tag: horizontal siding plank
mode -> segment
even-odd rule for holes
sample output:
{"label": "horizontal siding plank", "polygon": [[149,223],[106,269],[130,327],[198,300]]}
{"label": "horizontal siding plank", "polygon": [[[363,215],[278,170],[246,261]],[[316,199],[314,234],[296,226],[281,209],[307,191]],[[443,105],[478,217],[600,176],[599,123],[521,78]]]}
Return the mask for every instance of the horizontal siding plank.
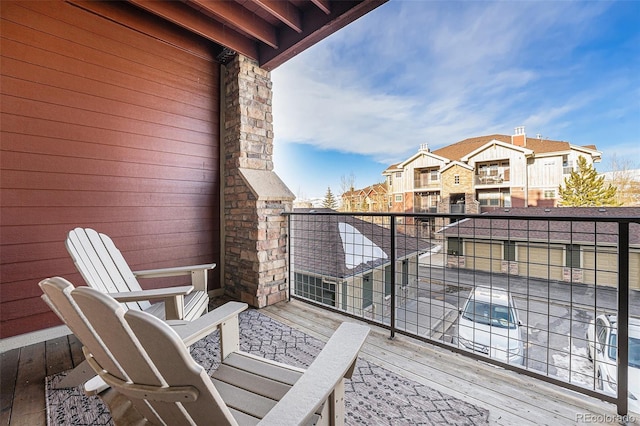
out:
{"label": "horizontal siding plank", "polygon": [[114,100],[86,93],[86,91],[72,90],[61,88],[10,76],[5,75],[3,66],[3,74],[0,80],[0,89],[3,94],[38,102],[108,115],[113,117],[140,121],[197,132],[210,132],[210,119],[200,119],[177,113],[168,113],[153,107],[153,104],[141,105],[124,102],[120,100]]}
{"label": "horizontal siding plank", "polygon": [[3,57],[3,75],[25,81],[81,94],[89,94],[99,99],[103,99],[122,102],[127,104],[147,107],[170,114],[180,114],[194,119],[209,120],[218,116],[219,107],[208,99],[203,100],[201,105],[192,104],[194,97],[187,97],[184,101],[174,100],[167,102],[162,93],[146,93],[126,88],[87,76],[78,75],[71,78],[68,73],[11,58]]}
{"label": "horizontal siding plank", "polygon": [[58,242],[63,244],[69,231],[77,226],[84,227],[94,227],[97,231],[105,233],[115,240],[119,241],[118,236],[136,236],[140,238],[152,235],[154,239],[158,235],[170,233],[184,233],[191,234],[198,233],[204,235],[213,235],[219,231],[219,222],[203,220],[198,222],[180,217],[173,220],[136,222],[132,221],[115,223],[111,222],[101,223],[78,223],[73,225],[61,223],[33,225],[30,229],[33,233],[25,233],[25,228],[18,226],[6,226],[0,227],[0,240],[6,245],[35,243]]}
{"label": "horizontal siding plank", "polygon": [[[93,5],[126,19],[124,26],[60,0],[33,2],[1,2],[0,52],[4,66],[0,81],[2,140],[0,187],[2,212],[0,273],[2,294],[0,338],[60,324],[40,298],[39,280],[59,274],[80,284],[84,283],[63,246],[67,233],[76,226],[91,227],[113,236],[134,269],[214,262],[220,257],[219,162],[219,64],[211,62],[211,44],[156,19],[123,2]],[[170,285],[175,279],[144,281],[145,288]],[[211,272],[213,288],[219,283],[219,269]]]}
{"label": "horizontal siding plank", "polygon": [[18,206],[23,208],[34,207],[94,207],[98,206],[107,207],[115,206],[124,207],[169,207],[208,208],[211,196],[206,194],[154,193],[144,194],[126,191],[123,187],[121,191],[73,191],[42,189],[4,189],[0,199],[5,206]]}
{"label": "horizontal siding plank", "polygon": [[58,105],[49,104],[3,94],[1,99],[2,105],[2,112],[7,112],[6,107],[10,105],[12,115],[26,117],[31,119],[47,121],[55,123],[65,123],[119,131],[118,132],[126,134],[141,135],[194,143],[207,144],[210,140],[210,134],[202,131],[195,131],[188,129],[182,129],[166,125],[161,125],[144,121],[96,112]]}
{"label": "horizontal siding plank", "polygon": [[[206,229],[191,233],[183,232],[175,232],[179,229],[175,229],[170,234],[159,229],[153,236],[114,238],[115,245],[123,252],[132,251],[151,252],[154,257],[162,255],[163,251],[171,251],[157,260],[161,261],[184,251],[191,247],[194,253],[200,253],[208,246],[212,246],[214,241]],[[25,262],[29,263],[41,260],[53,260],[68,257],[63,239],[59,241],[26,243],[7,245],[0,260],[1,265]]]}
{"label": "horizontal siding plank", "polygon": [[199,89],[190,91],[182,88],[174,88],[169,89],[163,81],[152,81],[142,78],[141,76],[87,63],[75,56],[64,56],[58,53],[42,49],[38,47],[23,43],[17,40],[8,39],[4,30],[5,21],[2,21],[3,31],[0,41],[0,49],[3,57],[35,65],[47,70],[59,71],[67,75],[71,79],[81,78],[80,82],[99,83],[131,90],[133,94],[140,93],[147,95],[154,95],[161,98],[160,102],[176,102],[216,111],[219,107],[209,99],[208,95],[217,94]]}
{"label": "horizontal siding plank", "polygon": [[[216,44],[202,37],[196,37],[188,30],[168,22],[162,18],[149,14],[141,14],[138,7],[128,4],[117,4],[113,2],[101,2],[77,0],[72,0],[68,3],[96,14],[114,22],[117,22],[126,27],[132,28],[155,39],[160,39],[178,49],[184,51],[191,56],[197,56],[208,62],[214,61],[218,51]],[[131,42],[131,37],[125,35],[124,42]]]}
{"label": "horizontal siding plank", "polygon": [[[27,333],[36,330],[45,329],[58,326],[62,324],[58,317],[42,301],[42,309],[48,309],[42,313],[32,313],[31,315],[18,317],[13,320],[6,321],[2,318],[3,329],[3,336],[6,337]],[[4,317],[3,316],[2,312],[0,312],[0,318]]]}
{"label": "horizontal siding plank", "polygon": [[[108,38],[74,26],[68,26],[61,22],[27,10],[21,11],[17,8],[9,8],[7,13],[3,15],[3,37],[10,40],[18,40],[22,43],[33,46],[52,46],[51,50],[69,57],[81,58],[84,63],[103,67],[113,70],[124,70],[147,80],[162,81],[170,88],[178,88],[194,91],[210,91],[212,87],[204,83],[211,78],[203,78],[202,69],[197,71],[192,68],[193,64],[201,59],[195,57],[193,62],[178,64],[173,61],[174,53],[180,54],[179,49],[164,49],[164,54],[150,54],[131,47],[131,43],[120,43]],[[100,24],[118,27],[107,21]],[[211,67],[204,70],[211,73]],[[207,63],[202,63],[204,69]],[[163,65],[155,67],[156,63]]]}
{"label": "horizontal siding plank", "polygon": [[2,150],[8,152],[36,154],[73,159],[83,159],[109,161],[114,161],[144,165],[160,165],[164,167],[172,167],[190,169],[214,169],[218,164],[218,157],[214,156],[212,147],[185,143],[173,143],[172,151],[183,147],[182,152],[166,152],[155,149],[155,146],[144,146],[136,145],[136,140],[127,140],[128,146],[123,143],[116,145],[112,145],[64,140],[53,140],[47,137],[26,135],[18,133],[11,133],[4,131]]}
{"label": "horizontal siding plank", "polygon": [[[140,37],[139,31],[83,11],[79,14],[66,0],[60,7],[52,8],[31,4],[21,4],[28,12],[27,20],[19,10],[5,15],[7,19],[63,39],[94,49],[96,40],[100,41],[100,50],[113,55],[132,59],[142,65],[153,63],[159,59],[168,64],[167,71],[177,76],[197,77],[202,69],[214,72],[210,65],[214,57],[203,58],[190,52],[168,44],[149,43],[148,36]],[[139,26],[162,31],[164,27],[170,27],[174,25],[163,20],[158,20],[144,13],[140,14],[138,9],[131,8],[130,18]],[[201,38],[191,36],[189,41],[194,45],[201,45]],[[182,29],[176,26],[170,31],[163,31],[167,35],[174,34]],[[121,6],[117,8],[124,12],[127,8]],[[152,27],[146,21],[153,20]],[[212,47],[212,43],[205,43]]]}
{"label": "horizontal siding plank", "polygon": [[133,163],[121,161],[111,161],[66,157],[3,151],[0,160],[0,165],[3,169],[67,173],[71,185],[75,185],[74,181],[83,179],[85,175],[128,177],[134,179],[140,178],[164,180],[196,182],[203,182],[208,186],[217,182],[217,171],[209,168],[166,167],[162,165]]}
{"label": "horizontal siding plank", "polygon": [[[191,140],[179,141],[136,134],[124,134],[113,129],[102,129],[84,125],[69,124],[62,130],[59,122],[48,120],[35,119],[14,114],[2,113],[0,117],[2,121],[3,143],[3,148],[5,139],[9,145],[13,134],[22,135],[17,144],[23,140],[27,143],[39,140],[47,144],[59,144],[64,148],[67,143],[91,143],[104,150],[122,147],[134,147],[141,150],[155,151],[164,153],[187,154],[196,157],[210,157],[217,160],[218,156],[217,150],[211,142],[201,143]],[[50,147],[39,147],[40,151],[55,149]],[[67,149],[66,156],[74,156],[73,152]],[[19,147],[14,147],[14,151],[20,151]],[[211,160],[212,164],[218,161]]]}
{"label": "horizontal siding plank", "polygon": [[141,221],[163,221],[180,218],[187,219],[203,224],[214,219],[214,213],[207,208],[196,209],[181,207],[162,208],[146,207],[124,207],[116,206],[108,209],[103,207],[86,206],[71,209],[63,207],[43,207],[39,208],[3,207],[3,213],[2,220],[4,225],[11,226],[38,225],[44,223],[62,223],[74,228],[77,224],[86,223],[93,223],[127,221],[134,217]]}
{"label": "horizontal siding plank", "polygon": [[140,193],[155,192],[153,193],[214,195],[218,192],[214,182],[174,180],[143,178],[137,178],[133,180],[127,177],[91,175],[84,174],[81,179],[70,180],[68,174],[53,172],[18,170],[3,169],[0,181],[0,189],[7,188],[24,189],[37,188],[55,191],[67,190],[80,191],[104,191],[104,187],[109,188],[116,192],[123,191],[134,193]]}
{"label": "horizontal siding plank", "polygon": [[[212,247],[213,243],[208,242],[203,244],[191,244],[187,246],[171,247],[159,247],[136,251],[122,251],[129,265],[134,270],[149,269],[215,262],[219,259],[213,258],[217,251]],[[62,250],[59,257],[52,259],[40,259],[30,262],[15,262],[0,265],[0,272],[3,276],[3,285],[16,281],[36,282],[49,276],[62,275],[70,270],[71,259]],[[30,294],[26,292],[22,295]]]}

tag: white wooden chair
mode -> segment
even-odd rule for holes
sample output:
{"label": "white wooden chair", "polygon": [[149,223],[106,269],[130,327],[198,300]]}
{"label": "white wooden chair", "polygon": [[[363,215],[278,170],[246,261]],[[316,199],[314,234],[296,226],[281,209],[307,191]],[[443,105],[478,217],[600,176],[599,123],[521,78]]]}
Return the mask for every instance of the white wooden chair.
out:
{"label": "white wooden chair", "polygon": [[[193,320],[206,312],[209,301],[207,290],[207,271],[215,267],[216,263],[139,271],[132,271],[111,238],[90,228],[76,228],[69,232],[66,242],[67,249],[79,271],[88,285],[110,295],[117,300],[126,304],[129,309],[141,310],[163,319],[176,319]],[[146,290],[142,289],[137,278],[152,278],[178,276],[191,275],[191,286],[183,286]],[[148,300],[161,299],[162,301],[152,304]]]}
{"label": "white wooden chair", "polygon": [[[40,282],[47,301],[81,340],[85,355],[94,370],[111,388],[100,395],[110,406],[116,424],[145,423],[179,425],[287,425],[318,424],[339,425],[344,423],[344,378],[350,378],[356,363],[358,353],[369,331],[368,327],[344,322],[333,335],[306,371],[239,351],[239,312],[246,308],[245,304],[231,302],[223,306],[224,312],[215,310],[187,325],[191,330],[187,332],[172,327],[150,314],[135,310],[127,310],[107,294],[88,287],[74,288],[67,280],[57,277]],[[209,327],[219,327],[221,334],[221,364],[211,378],[191,357],[186,344],[192,338],[207,331],[196,331],[195,323],[204,321],[206,317]]]}

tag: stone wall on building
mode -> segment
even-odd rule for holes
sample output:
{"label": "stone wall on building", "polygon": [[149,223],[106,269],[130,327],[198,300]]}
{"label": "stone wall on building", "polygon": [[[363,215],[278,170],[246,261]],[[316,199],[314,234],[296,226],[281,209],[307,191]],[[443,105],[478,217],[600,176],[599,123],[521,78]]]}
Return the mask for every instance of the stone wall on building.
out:
{"label": "stone wall on building", "polygon": [[263,307],[286,299],[288,293],[286,240],[287,222],[283,212],[292,210],[294,196],[273,171],[273,158],[272,85],[270,73],[260,68],[256,62],[241,55],[236,55],[223,69],[224,74],[222,119],[223,123],[222,141],[223,205],[223,227],[224,245],[223,286],[229,295],[256,307]]}

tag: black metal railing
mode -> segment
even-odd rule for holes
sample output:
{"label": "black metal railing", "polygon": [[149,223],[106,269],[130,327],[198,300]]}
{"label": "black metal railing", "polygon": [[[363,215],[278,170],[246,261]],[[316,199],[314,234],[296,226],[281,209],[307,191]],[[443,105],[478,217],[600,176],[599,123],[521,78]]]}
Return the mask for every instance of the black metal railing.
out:
{"label": "black metal railing", "polygon": [[507,210],[482,215],[436,214],[337,213],[333,212],[288,213],[288,235],[290,296],[387,328],[392,338],[399,333],[614,403],[621,415],[627,414],[629,403],[638,404],[639,395],[630,395],[628,368],[639,368],[636,358],[629,367],[629,354],[637,349],[638,340],[630,337],[630,318],[640,317],[640,217],[627,216],[624,209],[588,209],[586,215],[566,216],[561,213],[576,214],[577,210],[529,209],[532,214],[519,215]]}

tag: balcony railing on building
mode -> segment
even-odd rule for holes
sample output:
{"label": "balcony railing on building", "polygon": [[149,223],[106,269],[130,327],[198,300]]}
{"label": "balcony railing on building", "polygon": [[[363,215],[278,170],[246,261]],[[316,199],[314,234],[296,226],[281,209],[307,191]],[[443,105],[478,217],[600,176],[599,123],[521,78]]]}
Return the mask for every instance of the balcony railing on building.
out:
{"label": "balcony railing on building", "polygon": [[[640,317],[640,274],[630,275],[629,270],[640,271],[640,217],[618,217],[604,211],[594,217],[519,216],[510,212],[476,215],[448,214],[385,214],[289,213],[290,296],[375,323],[389,330],[391,336],[400,333],[494,364],[617,404],[619,414],[626,413],[630,403],[638,412],[638,396],[626,397],[632,389],[628,380],[629,360],[639,342],[629,339],[629,317]],[[477,342],[460,333],[462,310],[468,308],[470,296],[477,287],[485,287],[491,292],[508,294],[513,300],[514,313],[501,318],[485,317],[492,326],[474,328]],[[615,377],[604,377],[591,361],[605,349],[586,337],[594,319],[605,314],[617,320],[617,342],[613,342],[619,366]],[[483,314],[478,311],[475,316],[481,319]]]}

